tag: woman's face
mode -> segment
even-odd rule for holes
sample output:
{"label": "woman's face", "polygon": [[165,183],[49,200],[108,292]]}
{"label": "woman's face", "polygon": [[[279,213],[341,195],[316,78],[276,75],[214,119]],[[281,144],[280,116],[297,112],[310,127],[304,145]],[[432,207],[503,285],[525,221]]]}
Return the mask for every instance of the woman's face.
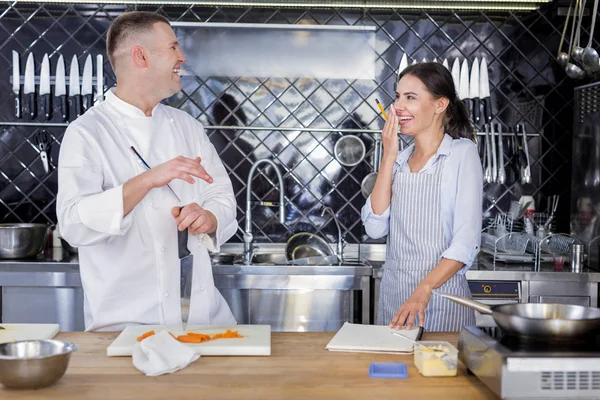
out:
{"label": "woman's face", "polygon": [[432,127],[437,128],[440,118],[444,116],[439,112],[439,101],[433,97],[424,84],[415,75],[407,74],[401,78],[397,87],[396,94],[396,99],[394,105],[399,120],[401,133],[413,136],[424,131],[428,131]]}

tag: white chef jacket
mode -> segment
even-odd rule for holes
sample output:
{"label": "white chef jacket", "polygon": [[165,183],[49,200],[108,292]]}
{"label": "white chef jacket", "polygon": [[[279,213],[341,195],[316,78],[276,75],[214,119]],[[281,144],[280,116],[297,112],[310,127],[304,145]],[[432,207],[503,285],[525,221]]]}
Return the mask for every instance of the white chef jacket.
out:
{"label": "white chef jacket", "polygon": [[[60,149],[58,175],[57,215],[61,234],[71,245],[79,248],[80,273],[84,292],[84,308],[86,331],[119,331],[129,324],[181,324],[180,289],[180,275],[176,223],[170,212],[173,207],[195,202],[215,215],[219,226],[213,235],[189,235],[188,247],[195,259],[189,319],[189,324],[237,324],[225,300],[215,287],[207,246],[216,250],[235,233],[237,228],[235,199],[231,182],[221,161],[199,122],[185,112],[158,103],[149,118],[140,109],[120,99],[110,91],[103,102],[91,108],[67,128]],[[169,185],[180,199],[180,204],[167,187],[152,189],[128,215],[123,216],[123,183],[145,171],[131,149],[132,144],[151,167],[181,155],[191,158],[201,156],[203,168],[215,179],[211,185],[197,178],[193,185],[176,178]]]}

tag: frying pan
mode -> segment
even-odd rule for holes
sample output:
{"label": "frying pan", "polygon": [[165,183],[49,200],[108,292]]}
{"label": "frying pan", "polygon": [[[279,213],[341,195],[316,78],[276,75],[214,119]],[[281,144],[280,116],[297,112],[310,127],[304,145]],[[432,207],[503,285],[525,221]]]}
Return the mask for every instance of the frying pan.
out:
{"label": "frying pan", "polygon": [[596,308],[573,305],[557,304],[527,303],[496,305],[490,307],[486,305],[463,297],[441,293],[433,292],[438,295],[487,315],[491,315],[496,323],[505,333],[527,338],[540,339],[547,341],[554,340],[580,338],[600,333],[600,309]]}
{"label": "frying pan", "polygon": [[381,155],[382,151],[381,146],[381,136],[376,136],[373,154],[373,163],[374,171],[370,173],[364,177],[361,183],[361,192],[364,198],[367,199],[371,193],[374,187],[377,177],[381,161]]}

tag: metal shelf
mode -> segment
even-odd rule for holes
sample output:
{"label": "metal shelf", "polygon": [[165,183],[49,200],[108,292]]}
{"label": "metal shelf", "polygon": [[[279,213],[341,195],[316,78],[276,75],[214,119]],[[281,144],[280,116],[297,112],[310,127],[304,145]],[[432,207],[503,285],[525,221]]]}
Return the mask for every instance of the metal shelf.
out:
{"label": "metal shelf", "polygon": [[[205,125],[204,130],[239,130],[262,131],[296,131],[305,132],[328,133],[334,132],[349,133],[381,134],[381,130],[363,129],[329,128],[292,127],[272,127],[250,126],[221,126]],[[41,127],[67,127],[70,123],[50,122],[10,122],[0,121],[0,126],[18,126]],[[539,133],[527,133],[527,136],[532,137],[536,137],[540,136]],[[486,136],[486,132],[476,132],[477,136]],[[515,135],[512,132],[503,132],[503,136]],[[489,133],[489,135],[497,136],[497,133]]]}

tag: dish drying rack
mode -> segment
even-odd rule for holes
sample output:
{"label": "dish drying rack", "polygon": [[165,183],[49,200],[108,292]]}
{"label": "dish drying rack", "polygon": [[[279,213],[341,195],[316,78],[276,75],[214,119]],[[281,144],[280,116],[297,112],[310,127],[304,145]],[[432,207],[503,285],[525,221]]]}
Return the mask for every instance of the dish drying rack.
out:
{"label": "dish drying rack", "polygon": [[539,270],[542,263],[554,263],[557,268],[562,268],[563,264],[570,262],[571,252],[571,246],[574,244],[583,244],[580,239],[567,234],[557,233],[551,233],[541,237],[514,230],[515,226],[514,222],[509,218],[511,230],[507,230],[502,223],[500,218],[495,226],[490,226],[483,231],[481,237],[481,248],[483,252],[493,256],[493,266],[496,267],[496,262],[511,263],[523,263],[534,264],[535,270]]}

